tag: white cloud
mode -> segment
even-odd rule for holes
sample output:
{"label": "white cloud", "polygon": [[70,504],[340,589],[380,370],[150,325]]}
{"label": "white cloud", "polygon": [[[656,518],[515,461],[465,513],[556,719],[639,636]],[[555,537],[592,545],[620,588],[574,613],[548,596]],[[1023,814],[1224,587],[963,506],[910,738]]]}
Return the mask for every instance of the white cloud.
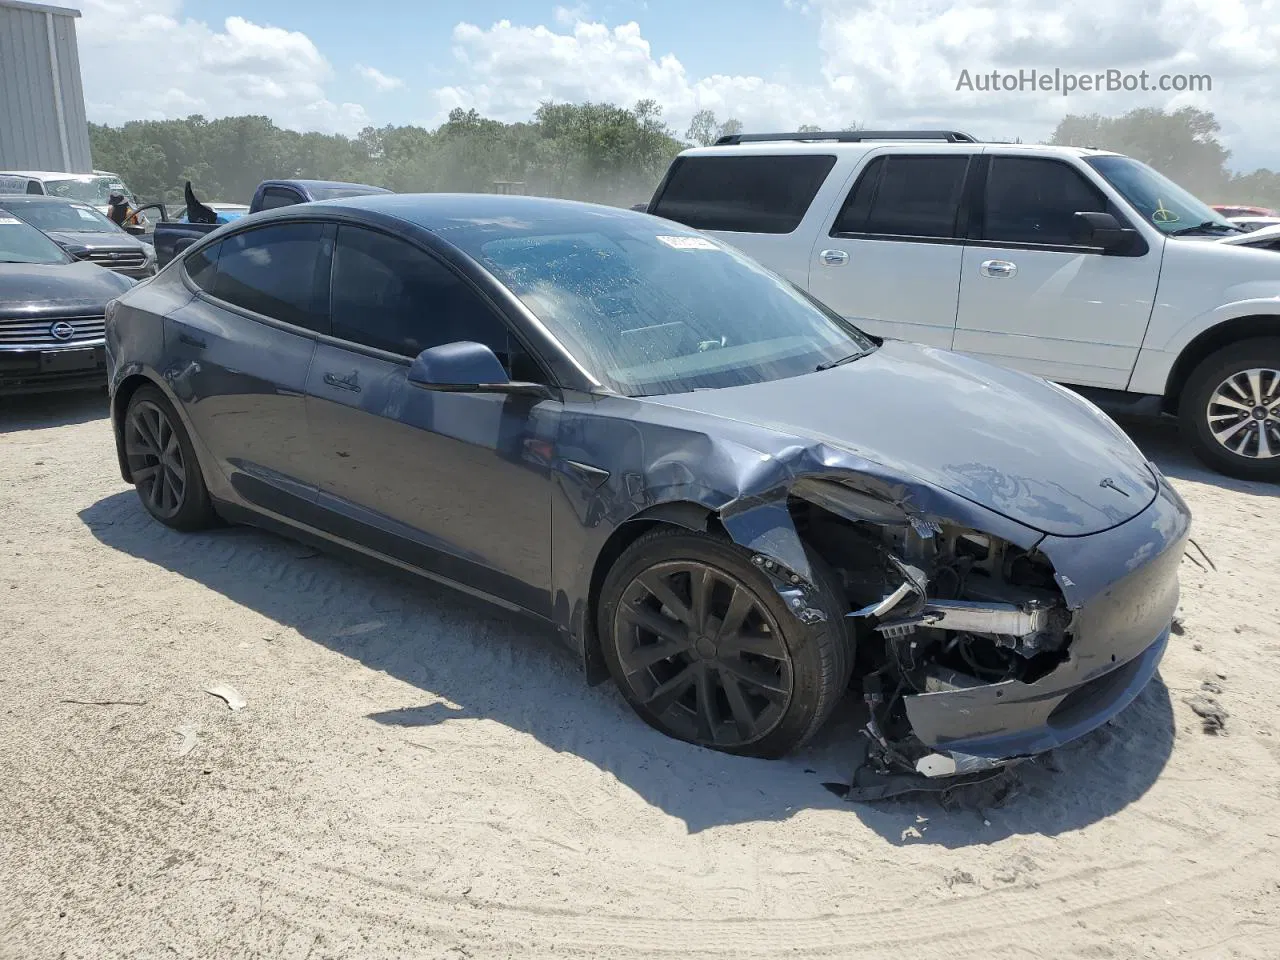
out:
{"label": "white cloud", "polygon": [[82,17],[77,27],[86,105],[91,120],[114,123],[137,119],[162,119],[201,113],[211,118],[239,114],[264,114],[288,128],[354,133],[371,122],[361,104],[331,100],[325,89],[332,76],[332,67],[305,33],[255,23],[241,17],[228,17],[219,30],[201,21],[182,17],[180,0],[81,0]]}
{"label": "white cloud", "polygon": [[561,6],[555,6],[553,16],[556,22],[563,26],[571,26],[577,22],[586,19],[589,14],[588,3],[579,3],[573,7]]}
{"label": "white cloud", "polygon": [[381,93],[402,87],[404,83],[402,79],[388,75],[373,67],[358,64],[353,68],[357,74],[371,83]]}
{"label": "white cloud", "polygon": [[[1087,0],[1071,5],[1049,0],[784,0],[777,15],[801,10],[818,20],[820,80],[802,85],[769,78],[766,66],[757,74],[692,76],[673,54],[653,50],[636,22],[609,27],[558,7],[559,29],[500,21],[486,28],[463,22],[454,28],[453,45],[459,73],[456,83],[435,91],[441,112],[462,105],[505,120],[526,119],[542,100],[610,100],[624,105],[651,96],[664,105],[669,122],[680,132],[698,108],[740,118],[748,129],[792,129],[804,123],[843,126],[856,119],[869,126],[952,125],[985,137],[1043,139],[1066,112],[1118,114],[1134,108],[1196,106],[1214,111],[1242,166],[1265,161],[1280,133],[1280,117],[1263,108],[1280,90],[1280,0]],[[1078,92],[1068,98],[1051,92],[988,93],[956,91],[959,74],[1030,69],[1091,74],[1113,68],[1128,73],[1212,75],[1211,93]]]}
{"label": "white cloud", "polygon": [[654,98],[665,108],[667,118],[680,129],[698,109],[711,109],[725,117],[732,113],[749,125],[776,124],[781,116],[795,116],[795,123],[816,122],[825,106],[793,87],[754,76],[713,75],[694,79],[673,54],[656,56],[635,21],[611,28],[601,23],[575,22],[570,32],[558,33],[544,26],[517,26],[504,19],[487,29],[463,22],[453,29],[454,56],[466,80],[436,92],[443,113],[455,106],[474,107],[485,115],[509,121],[527,119],[542,101],[597,100],[629,105],[642,98]]}

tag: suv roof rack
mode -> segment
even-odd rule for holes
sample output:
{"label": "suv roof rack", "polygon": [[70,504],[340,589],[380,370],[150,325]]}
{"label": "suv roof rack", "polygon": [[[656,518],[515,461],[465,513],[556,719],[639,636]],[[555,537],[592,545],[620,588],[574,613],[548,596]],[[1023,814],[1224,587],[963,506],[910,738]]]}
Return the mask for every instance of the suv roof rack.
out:
{"label": "suv roof rack", "polygon": [[719,137],[715,142],[715,146],[765,142],[802,141],[833,141],[843,143],[854,143],[870,140],[940,140],[952,143],[974,143],[979,142],[973,136],[963,132],[948,130],[904,130],[900,131],[884,130],[858,130],[854,131],[826,131],[750,134],[730,134]]}

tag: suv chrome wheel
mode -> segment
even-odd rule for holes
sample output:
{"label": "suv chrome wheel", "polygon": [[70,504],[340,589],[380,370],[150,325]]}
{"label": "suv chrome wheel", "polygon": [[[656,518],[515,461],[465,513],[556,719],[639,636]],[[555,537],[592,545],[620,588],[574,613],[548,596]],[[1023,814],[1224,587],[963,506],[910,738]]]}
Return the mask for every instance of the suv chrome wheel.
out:
{"label": "suv chrome wheel", "polygon": [[1253,459],[1268,459],[1280,457],[1280,371],[1266,368],[1253,368],[1235,373],[1223,380],[1210,396],[1206,412],[1211,432],[1216,441],[1232,454]]}

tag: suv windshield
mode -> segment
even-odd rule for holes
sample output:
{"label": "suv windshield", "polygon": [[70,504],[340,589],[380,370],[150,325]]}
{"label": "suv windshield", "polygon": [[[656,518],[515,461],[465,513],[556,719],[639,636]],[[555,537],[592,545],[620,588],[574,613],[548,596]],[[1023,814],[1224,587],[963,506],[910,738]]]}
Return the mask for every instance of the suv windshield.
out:
{"label": "suv windshield", "polygon": [[0,208],[44,231],[64,231],[124,234],[123,230],[92,207],[82,203],[64,203],[45,200],[30,200],[7,199],[0,201]]}
{"label": "suv windshield", "polygon": [[775,275],[715,240],[671,225],[655,226],[623,219],[604,218],[589,231],[544,232],[516,221],[499,230],[474,229],[450,238],[499,277],[599,381],[627,396],[645,396],[748,384],[799,375],[864,354],[875,346],[869,338]]}
{"label": "suv windshield", "polygon": [[119,191],[128,195],[127,191],[119,180],[105,177],[93,177],[82,179],[44,180],[45,191],[50,195],[84,202],[99,206],[106,206],[110,192]]}
{"label": "suv windshield", "polygon": [[1210,234],[1214,235],[1242,232],[1238,227],[1187,191],[1145,164],[1128,157],[1111,155],[1086,158],[1086,162],[1096,170],[1150,222],[1168,235]]}
{"label": "suv windshield", "polygon": [[0,264],[8,263],[55,264],[70,262],[70,258],[51,240],[42,233],[23,221],[0,210]]}

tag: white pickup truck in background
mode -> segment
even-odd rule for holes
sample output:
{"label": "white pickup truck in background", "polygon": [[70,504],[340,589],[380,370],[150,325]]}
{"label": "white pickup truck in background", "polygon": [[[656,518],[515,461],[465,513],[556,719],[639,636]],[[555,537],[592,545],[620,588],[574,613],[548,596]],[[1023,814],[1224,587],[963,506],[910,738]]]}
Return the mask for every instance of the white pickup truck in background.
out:
{"label": "white pickup truck in background", "polygon": [[711,233],[778,272],[869,333],[961,351],[1069,386],[1112,413],[1179,415],[1185,437],[1201,459],[1224,473],[1251,479],[1280,480],[1280,259],[1273,251],[1204,242],[1239,230],[1178,185],[1134,159],[1095,149],[985,143],[953,131],[865,132],[731,135],[714,146],[687,150],[675,159],[647,208],[650,213]]}

